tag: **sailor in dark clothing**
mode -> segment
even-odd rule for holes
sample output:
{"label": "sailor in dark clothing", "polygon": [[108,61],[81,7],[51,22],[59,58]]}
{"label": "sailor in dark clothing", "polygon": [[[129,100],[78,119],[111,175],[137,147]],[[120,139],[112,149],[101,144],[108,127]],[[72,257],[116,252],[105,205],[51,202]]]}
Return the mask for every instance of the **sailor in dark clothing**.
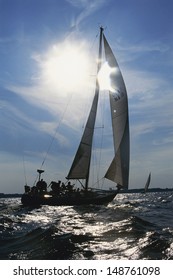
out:
{"label": "sailor in dark clothing", "polygon": [[44,182],[42,178],[41,180],[37,182],[36,186],[38,190],[40,193],[48,191],[47,190],[47,184],[45,181]]}
{"label": "sailor in dark clothing", "polygon": [[61,181],[58,181],[58,183],[54,181],[52,181],[50,185],[53,193],[56,194],[60,194],[61,189],[61,185],[60,187],[61,184]]}
{"label": "sailor in dark clothing", "polygon": [[29,193],[31,189],[28,185],[26,185],[24,186],[25,192],[25,193]]}
{"label": "sailor in dark clothing", "polygon": [[68,191],[71,192],[73,191],[73,185],[71,185],[71,182],[68,182],[67,187]]}

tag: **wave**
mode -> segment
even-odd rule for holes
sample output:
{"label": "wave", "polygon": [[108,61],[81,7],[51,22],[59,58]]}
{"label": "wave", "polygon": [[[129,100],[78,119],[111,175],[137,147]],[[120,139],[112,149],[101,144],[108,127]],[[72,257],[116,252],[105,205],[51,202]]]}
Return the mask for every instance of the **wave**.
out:
{"label": "wave", "polygon": [[1,250],[0,257],[2,259],[18,260],[35,259],[60,259],[58,260],[77,259],[173,259],[173,234],[172,211],[172,204],[171,195],[155,196],[151,194],[144,196],[140,194],[129,195],[118,195],[116,199],[107,206],[84,206],[70,207],[72,206],[60,207],[44,206],[36,208],[22,207],[19,200],[15,199],[11,200],[0,200],[0,246]]}

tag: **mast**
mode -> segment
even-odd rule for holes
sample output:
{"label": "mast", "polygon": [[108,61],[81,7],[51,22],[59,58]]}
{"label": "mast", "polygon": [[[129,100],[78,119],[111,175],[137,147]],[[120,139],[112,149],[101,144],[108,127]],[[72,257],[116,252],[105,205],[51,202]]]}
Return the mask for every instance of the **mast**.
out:
{"label": "mast", "polygon": [[[97,75],[101,67],[102,61],[101,62],[102,56],[102,40],[104,28],[101,26],[100,29],[99,45],[99,47],[98,59],[97,68]],[[96,79],[96,88],[98,87],[99,89],[98,79]]]}
{"label": "mast", "polygon": [[[95,124],[97,109],[99,94],[99,86],[98,79],[96,76],[96,80],[95,93],[90,111],[84,130],[79,146],[73,161],[72,165],[68,174],[67,179],[85,179],[85,189],[88,189],[88,185],[90,172],[91,157],[92,149],[93,137]],[[100,27],[99,46],[98,56],[97,67],[97,76],[101,67],[102,51],[102,43],[103,31],[103,27]]]}
{"label": "mast", "polygon": [[[95,94],[95,98],[97,98],[97,104],[98,102],[99,93],[100,89],[98,79],[98,74],[100,70],[102,62],[102,40],[104,28],[101,25],[100,27],[99,44],[99,50],[98,54],[97,69],[96,81]],[[89,177],[90,172],[91,156],[90,158],[90,163],[89,161],[88,171],[85,183],[85,189],[88,189]]]}

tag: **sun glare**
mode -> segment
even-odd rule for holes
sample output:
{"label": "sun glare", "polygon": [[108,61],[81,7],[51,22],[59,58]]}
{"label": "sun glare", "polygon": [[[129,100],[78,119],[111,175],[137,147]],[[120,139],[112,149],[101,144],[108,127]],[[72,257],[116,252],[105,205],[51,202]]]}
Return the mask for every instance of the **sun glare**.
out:
{"label": "sun glare", "polygon": [[86,85],[89,78],[90,73],[89,66],[90,68],[89,62],[89,58],[87,53],[83,45],[81,44],[67,42],[61,44],[55,45],[51,48],[47,54],[45,59],[42,64],[42,79],[48,86],[57,90],[61,90],[65,93],[70,92],[77,90],[77,91],[81,90]]}
{"label": "sun glare", "polygon": [[112,92],[113,92],[116,90],[112,87],[111,82],[111,74],[115,73],[115,68],[111,68],[106,61],[102,66],[98,74],[98,78],[99,84],[101,90],[108,90]]}

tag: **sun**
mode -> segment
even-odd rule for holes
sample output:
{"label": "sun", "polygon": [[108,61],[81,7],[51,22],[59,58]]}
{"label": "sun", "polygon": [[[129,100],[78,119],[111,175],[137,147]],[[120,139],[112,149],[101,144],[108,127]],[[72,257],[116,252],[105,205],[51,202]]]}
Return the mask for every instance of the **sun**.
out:
{"label": "sun", "polygon": [[77,91],[78,92],[82,90],[82,89],[88,82],[90,74],[90,59],[87,51],[86,50],[85,44],[77,42],[71,41],[66,42],[54,45],[49,49],[41,63],[41,73],[42,73],[41,77],[44,82],[48,87],[58,91],[62,91],[65,93]]}

